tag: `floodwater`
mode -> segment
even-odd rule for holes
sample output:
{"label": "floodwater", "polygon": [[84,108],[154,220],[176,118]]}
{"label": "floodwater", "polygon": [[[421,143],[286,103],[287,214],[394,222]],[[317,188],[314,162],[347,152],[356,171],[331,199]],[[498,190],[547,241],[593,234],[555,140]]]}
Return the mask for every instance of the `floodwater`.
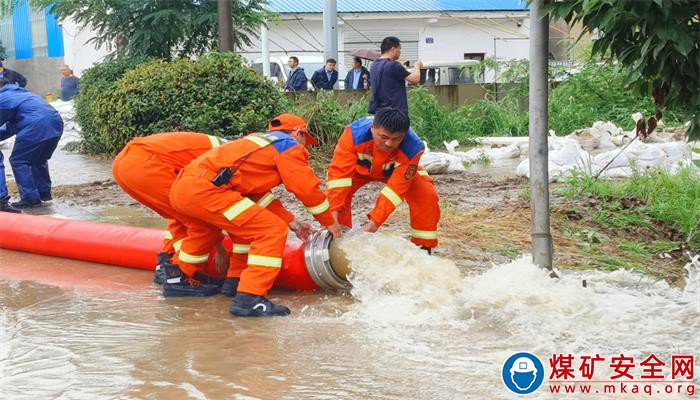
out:
{"label": "floodwater", "polygon": [[[355,286],[351,294],[272,292],[271,299],[292,308],[291,317],[236,319],[227,312],[230,299],[219,296],[201,299],[163,298],[147,272],[0,250],[0,399],[472,399],[519,398],[505,389],[500,377],[503,361],[517,351],[537,354],[544,364],[553,353],[612,357],[622,353],[642,359],[653,353],[670,364],[671,354],[700,354],[700,266],[692,266],[685,290],[629,272],[561,271],[562,279],[554,280],[523,258],[476,275],[463,274],[451,261],[428,256],[403,239],[377,234],[370,240],[364,233],[344,239],[340,245],[350,257],[354,271],[351,279]],[[544,385],[531,399],[560,399],[546,393]],[[652,398],[690,398],[685,392]],[[630,395],[616,398],[650,398]]]}

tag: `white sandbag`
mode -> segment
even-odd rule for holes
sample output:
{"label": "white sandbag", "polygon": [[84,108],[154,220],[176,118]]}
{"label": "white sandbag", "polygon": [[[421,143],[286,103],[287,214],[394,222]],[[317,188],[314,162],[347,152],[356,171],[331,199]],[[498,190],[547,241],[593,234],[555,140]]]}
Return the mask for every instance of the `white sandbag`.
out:
{"label": "white sandbag", "polygon": [[517,145],[513,144],[503,147],[486,149],[485,154],[492,160],[496,160],[511,159],[519,157],[521,155],[520,150]]}
{"label": "white sandbag", "polygon": [[429,152],[422,155],[419,163],[428,173],[433,175],[451,173],[465,172],[466,170],[460,158],[454,155],[438,152]]}
{"label": "white sandbag", "polygon": [[678,162],[687,159],[692,159],[692,152],[690,144],[683,142],[673,141],[675,142],[663,143],[658,145],[667,155],[670,162]]}
{"label": "white sandbag", "polygon": [[592,128],[586,128],[582,129],[578,129],[573,132],[567,137],[578,142],[581,147],[585,150],[590,151],[598,148],[600,142],[598,138],[593,133]]}

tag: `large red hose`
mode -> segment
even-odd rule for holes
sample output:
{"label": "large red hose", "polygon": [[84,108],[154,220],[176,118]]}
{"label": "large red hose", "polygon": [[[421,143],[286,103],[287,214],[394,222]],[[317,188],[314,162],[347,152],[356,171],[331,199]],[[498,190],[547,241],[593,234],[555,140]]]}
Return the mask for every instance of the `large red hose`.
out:
{"label": "large red hose", "polygon": [[[0,212],[0,248],[15,250],[46,255],[149,270],[153,270],[156,262],[155,254],[161,248],[163,241],[163,231],[159,230],[65,219]],[[304,259],[304,247],[301,241],[289,241],[285,247],[282,267],[274,287],[298,290],[311,290],[319,288],[308,275]],[[211,256],[207,271],[212,275],[216,275]],[[230,250],[232,241],[226,240],[223,244]]]}

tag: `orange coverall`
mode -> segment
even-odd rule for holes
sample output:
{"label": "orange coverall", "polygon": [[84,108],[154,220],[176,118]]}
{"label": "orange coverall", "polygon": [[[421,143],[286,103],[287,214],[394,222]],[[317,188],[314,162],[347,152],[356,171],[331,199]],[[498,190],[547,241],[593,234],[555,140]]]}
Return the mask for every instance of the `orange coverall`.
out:
{"label": "orange coverall", "polygon": [[189,132],[170,132],[135,138],[127,144],[114,160],[112,170],[115,180],[123,190],[133,198],[168,220],[162,252],[172,253],[178,250],[181,242],[185,237],[187,232],[186,227],[181,222],[185,217],[181,215],[170,205],[169,194],[172,185],[181,169],[194,159],[207,151],[224,143],[223,139],[201,133]]}
{"label": "orange coverall", "polygon": [[[196,159],[183,169],[173,186],[170,195],[171,204],[181,213],[191,218],[186,221],[187,235],[174,261],[187,276],[192,276],[203,268],[209,257],[209,250],[220,239],[222,229],[232,237],[234,258],[229,268],[228,277],[240,277],[239,292],[263,296],[267,294],[280,270],[288,229],[287,224],[294,218],[277,202],[278,206],[271,209],[270,201],[275,198],[268,192],[281,183],[298,198],[322,225],[331,225],[333,220],[326,197],[319,188],[320,182],[308,164],[308,150],[284,132],[274,131],[264,134],[252,134],[209,151]],[[218,187],[211,181],[223,168],[229,168],[233,173],[229,181]],[[247,265],[239,262],[247,257]]]}
{"label": "orange coverall", "polygon": [[363,118],[352,123],[346,127],[337,144],[327,175],[327,193],[332,211],[339,211],[339,222],[347,227],[352,227],[352,196],[359,188],[372,181],[379,181],[387,183],[376,200],[374,209],[368,214],[369,219],[378,227],[382,225],[399,204],[405,200],[409,206],[411,230],[411,241],[417,245],[433,248],[438,245],[437,226],[440,216],[438,197],[432,180],[418,164],[425,147],[411,128],[398,148],[389,154],[374,145],[371,132],[372,118]]}

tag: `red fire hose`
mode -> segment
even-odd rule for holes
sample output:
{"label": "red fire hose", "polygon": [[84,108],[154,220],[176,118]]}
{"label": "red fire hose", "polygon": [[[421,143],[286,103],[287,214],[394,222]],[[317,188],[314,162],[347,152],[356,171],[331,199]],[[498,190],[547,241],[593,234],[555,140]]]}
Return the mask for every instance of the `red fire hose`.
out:
{"label": "red fire hose", "polygon": [[[8,249],[52,256],[141,269],[154,270],[156,261],[155,253],[161,248],[163,241],[163,231],[136,227],[29,215],[0,212],[0,248]],[[297,240],[286,243],[281,270],[274,287],[297,290],[312,290],[318,288],[307,272],[304,256],[304,244]],[[216,275],[212,256],[205,270],[211,275]],[[228,237],[224,245],[230,252],[232,244]]]}

